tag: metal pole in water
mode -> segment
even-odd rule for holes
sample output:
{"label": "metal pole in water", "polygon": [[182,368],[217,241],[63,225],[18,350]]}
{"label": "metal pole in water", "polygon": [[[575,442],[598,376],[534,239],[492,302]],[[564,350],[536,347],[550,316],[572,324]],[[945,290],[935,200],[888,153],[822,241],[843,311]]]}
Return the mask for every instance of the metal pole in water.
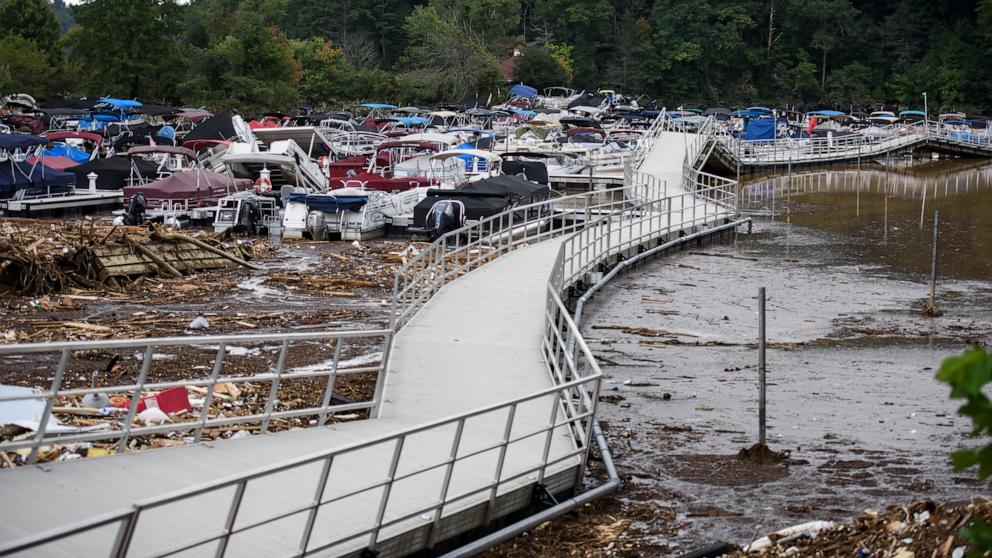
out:
{"label": "metal pole in water", "polygon": [[921,208],[920,225],[921,230],[924,224],[924,216],[926,201],[927,185],[924,181],[924,187],[921,198],[922,200]]}
{"label": "metal pole in water", "polygon": [[888,201],[889,195],[887,191],[884,194],[884,221],[883,228],[884,226],[883,239],[883,243],[887,243],[888,229],[888,225],[887,221],[888,219]]}
{"label": "metal pole in water", "polygon": [[939,234],[939,210],[934,210],[933,236],[932,257],[930,295],[930,309],[932,313],[936,314],[936,299],[937,261]]}
{"label": "metal pole in water", "polygon": [[765,329],[766,321],[765,303],[766,297],[766,292],[765,287],[760,287],[759,290],[759,398],[759,443],[765,446],[766,442],[766,333]]}

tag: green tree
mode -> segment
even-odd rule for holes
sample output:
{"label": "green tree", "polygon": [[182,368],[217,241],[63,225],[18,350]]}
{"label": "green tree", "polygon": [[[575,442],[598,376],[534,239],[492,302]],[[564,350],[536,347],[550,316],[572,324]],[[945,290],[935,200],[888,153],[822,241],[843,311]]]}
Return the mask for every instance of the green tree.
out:
{"label": "green tree", "polygon": [[[992,475],[992,445],[989,441],[992,436],[992,404],[984,391],[992,381],[992,354],[981,348],[974,348],[961,355],[948,358],[942,364],[937,374],[937,379],[951,386],[951,399],[964,399],[964,404],[959,408],[958,413],[971,419],[973,427],[971,436],[984,440],[985,444],[977,448],[963,449],[952,453],[952,462],[957,471],[976,468],[979,479],[986,482]],[[992,527],[979,518],[963,529],[962,534],[972,542],[973,546],[967,558],[980,558],[992,550]]]}
{"label": "green tree", "polygon": [[175,81],[184,73],[183,53],[178,42],[182,31],[182,7],[174,0],[89,0],[71,8],[76,24],[64,39],[70,53],[69,60],[81,93],[165,101],[176,101]]}
{"label": "green tree", "polygon": [[406,71],[402,76],[403,83],[410,87],[413,100],[423,101],[438,100],[459,100],[471,95],[484,97],[494,90],[500,80],[497,58],[478,39],[457,26],[456,22],[449,18],[442,17],[434,6],[416,8],[406,21],[405,32],[410,40],[400,63]]}
{"label": "green tree", "polygon": [[292,110],[297,107],[298,96],[295,88],[299,79],[299,68],[294,60],[292,47],[286,35],[268,21],[279,15],[271,12],[272,4],[264,0],[245,0],[239,4],[233,13],[216,15],[227,24],[214,27],[205,48],[190,46],[189,77],[179,86],[187,100],[217,109],[236,109],[254,114],[270,110]]}
{"label": "green tree", "polygon": [[789,32],[814,49],[820,51],[821,57],[820,69],[821,73],[821,88],[825,88],[828,69],[828,57],[831,52],[839,48],[854,29],[860,12],[852,5],[851,0],[791,0],[788,5],[787,20],[792,23]]}
{"label": "green tree", "polygon": [[523,50],[522,56],[514,71],[513,80],[541,89],[549,86],[566,85],[570,82],[567,71],[555,57],[547,49],[531,47]]}
{"label": "green tree", "polygon": [[28,93],[35,97],[47,95],[56,69],[49,64],[47,54],[32,41],[15,35],[0,38],[0,91],[5,93],[18,92]]}
{"label": "green tree", "polygon": [[345,100],[342,95],[346,92],[342,78],[350,69],[343,51],[333,46],[328,40],[316,37],[305,40],[290,40],[296,64],[299,70],[299,80],[297,88],[300,100],[313,106],[324,105],[334,99]]}
{"label": "green tree", "polygon": [[58,46],[60,31],[58,19],[50,4],[45,0],[0,0],[0,37],[7,35],[15,35],[33,42],[38,49],[45,53],[50,64],[57,64],[61,57]]}
{"label": "green tree", "polygon": [[439,16],[454,22],[464,34],[475,38],[487,47],[493,54],[500,55],[509,49],[518,38],[516,32],[519,25],[521,8],[519,0],[430,0],[430,6],[437,10]]}

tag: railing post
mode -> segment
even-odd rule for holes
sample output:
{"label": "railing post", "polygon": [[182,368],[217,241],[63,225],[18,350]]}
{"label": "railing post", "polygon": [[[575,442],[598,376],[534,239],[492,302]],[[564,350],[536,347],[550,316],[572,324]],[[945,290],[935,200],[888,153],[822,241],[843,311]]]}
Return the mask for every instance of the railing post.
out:
{"label": "railing post", "polygon": [[35,464],[40,446],[47,432],[48,423],[52,414],[52,410],[56,398],[61,387],[64,375],[71,353],[69,349],[63,349],[59,361],[56,371],[52,381],[50,393],[46,399],[45,408],[41,416],[38,429],[35,434],[35,438],[28,459],[28,464]]}
{"label": "railing post", "polygon": [[128,413],[124,427],[125,430],[118,444],[117,453],[122,453],[125,451],[136,413],[137,407],[143,391],[146,378],[152,362],[154,353],[155,345],[151,344],[147,346],[143,356],[143,360],[135,390],[130,403]]}

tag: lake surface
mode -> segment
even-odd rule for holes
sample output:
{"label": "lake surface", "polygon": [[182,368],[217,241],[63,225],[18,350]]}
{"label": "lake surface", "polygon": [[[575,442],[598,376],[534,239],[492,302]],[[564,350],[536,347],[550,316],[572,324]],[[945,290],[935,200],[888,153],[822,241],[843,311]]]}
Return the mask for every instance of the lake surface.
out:
{"label": "lake surface", "polygon": [[[942,360],[976,343],[992,344],[992,194],[990,165],[940,163],[914,171],[844,170],[791,176],[761,178],[751,182],[744,196],[754,219],[753,234],[740,234],[733,242],[699,247],[656,260],[618,278],[588,305],[583,329],[607,376],[600,409],[625,485],[620,497],[626,506],[654,505],[654,520],[640,516],[629,533],[647,551],[682,552],[719,539],[746,543],[755,534],[815,519],[845,520],[865,510],[920,499],[963,500],[990,492],[969,473],[954,473],[948,464],[948,454],[968,441],[969,423],[955,414],[959,403],[948,400],[948,388],[933,378]],[[733,456],[757,441],[757,291],[762,285],[768,289],[768,431],[770,448],[791,454],[788,466],[742,466]],[[925,317],[919,308],[928,295],[934,208],[940,210],[939,318]]]}

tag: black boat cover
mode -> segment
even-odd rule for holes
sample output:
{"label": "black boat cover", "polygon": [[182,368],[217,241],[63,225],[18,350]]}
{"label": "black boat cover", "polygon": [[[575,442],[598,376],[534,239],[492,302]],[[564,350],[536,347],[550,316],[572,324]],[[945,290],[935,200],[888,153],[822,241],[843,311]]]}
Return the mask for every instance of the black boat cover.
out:
{"label": "black boat cover", "polygon": [[[120,190],[126,185],[131,173],[131,159],[121,156],[114,156],[108,158],[96,159],[74,167],[70,167],[68,171],[75,175],[77,184],[82,188],[88,187],[89,182],[87,176],[90,172],[98,175],[96,185],[98,190]],[[135,156],[133,161],[139,175],[148,179],[154,179],[158,177],[157,171],[158,167],[155,163]]]}
{"label": "black boat cover", "polygon": [[236,137],[237,133],[233,124],[233,113],[229,112],[223,112],[212,117],[200,123],[183,138],[184,143],[199,140],[219,140],[223,141],[230,140]]}
{"label": "black boat cover", "polygon": [[501,170],[506,175],[516,175],[523,174],[529,181],[545,185],[549,185],[549,176],[546,165],[542,162],[538,161],[512,160],[503,160]]}

